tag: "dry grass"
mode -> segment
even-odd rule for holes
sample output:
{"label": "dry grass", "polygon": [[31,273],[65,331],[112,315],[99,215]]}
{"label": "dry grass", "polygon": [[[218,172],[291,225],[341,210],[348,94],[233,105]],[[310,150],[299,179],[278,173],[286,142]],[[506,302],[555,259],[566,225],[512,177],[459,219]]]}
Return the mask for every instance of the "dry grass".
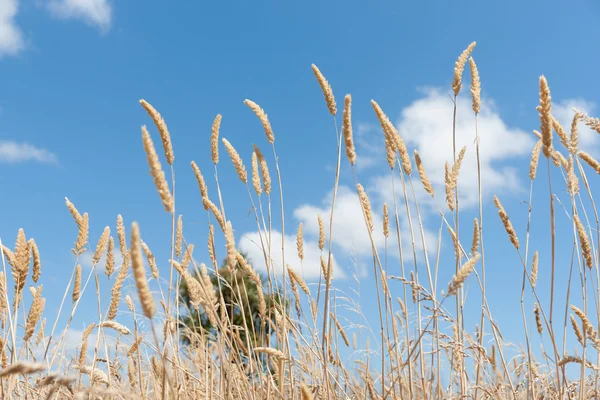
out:
{"label": "dry grass", "polygon": [[[0,301],[0,398],[269,399],[574,399],[599,398],[600,340],[596,323],[600,315],[598,252],[600,245],[598,216],[593,196],[594,172],[600,173],[600,163],[578,146],[578,121],[600,132],[598,120],[575,110],[569,136],[553,115],[549,84],[542,75],[539,82],[539,140],[531,152],[531,162],[520,171],[535,184],[541,150],[547,159],[548,169],[565,187],[550,186],[551,212],[549,216],[552,241],[533,251],[530,245],[530,215],[535,212],[531,190],[526,232],[518,232],[498,198],[482,196],[477,123],[472,127],[477,151],[480,210],[478,218],[463,220],[474,227],[465,251],[460,223],[464,218],[459,203],[461,164],[469,148],[453,149],[453,159],[446,160],[445,191],[439,199],[424,167],[428,163],[413,149],[418,175],[413,172],[408,146],[377,102],[370,101],[381,129],[394,195],[393,201],[383,205],[382,226],[378,228],[366,187],[361,184],[354,164],[361,155],[352,138],[351,95],[345,95],[343,114],[338,116],[333,88],[314,63],[311,68],[316,78],[315,101],[320,101],[320,87],[339,147],[332,210],[338,187],[343,145],[352,172],[371,247],[379,326],[368,327],[357,301],[334,286],[332,247],[337,232],[332,228],[335,215],[317,216],[321,275],[317,286],[305,281],[298,269],[274,263],[285,251],[283,244],[273,241],[272,189],[278,185],[282,232],[285,228],[282,185],[273,129],[264,110],[252,100],[243,101],[259,119],[275,159],[276,182],[272,182],[267,160],[256,144],[240,153],[251,154],[251,183],[241,155],[226,138],[220,138],[242,183],[246,187],[260,239],[259,245],[267,268],[266,285],[236,248],[235,222],[227,219],[218,179],[221,114],[217,115],[207,138],[217,191],[209,197],[207,183],[196,162],[191,163],[207,218],[206,232],[211,269],[194,261],[194,244],[187,241],[183,215],[175,216],[175,154],[167,124],[159,112],[145,100],[140,101],[157,128],[165,153],[158,155],[148,129],[142,124],[142,140],[151,174],[146,184],[155,184],[160,202],[172,220],[169,279],[142,236],[144,232],[135,221],[131,223],[128,238],[122,215],[116,217],[116,240],[107,225],[96,243],[89,243],[90,218],[66,198],[66,206],[77,229],[73,251],[76,260],[59,309],[47,311],[41,286],[53,273],[42,269],[43,256],[35,240],[18,229],[14,249],[6,240],[1,244]],[[502,292],[503,287],[486,288],[485,273],[486,257],[485,240],[487,236],[508,237],[522,273],[521,312],[525,342],[515,355],[514,347],[503,338],[488,300],[491,290]],[[274,331],[267,341],[256,341],[227,314],[235,307],[248,308],[249,295],[244,285],[231,284],[232,304],[227,304],[210,279],[210,271],[248,278],[257,285],[258,327]],[[439,211],[440,232],[435,260],[428,258],[419,197],[414,193],[413,179],[420,183]],[[467,60],[471,71],[472,111],[476,119],[482,108],[480,75],[472,55],[475,41],[458,56],[451,86],[455,99],[460,93]],[[182,281],[188,286],[192,308],[202,311],[217,330],[189,332],[187,327],[175,323],[186,307],[175,296]],[[97,318],[82,333],[75,352],[69,330],[86,292],[93,291],[97,300]],[[572,243],[571,278],[554,286],[555,243]],[[453,253],[448,261],[456,268],[448,282],[440,281],[441,249],[448,244],[445,232],[449,232]],[[570,203],[561,203],[572,229],[555,229],[554,199],[568,195]],[[296,260],[306,269],[305,227],[301,222],[296,231]],[[294,313],[266,301],[276,290],[292,300]],[[566,289],[563,320],[553,310],[557,288]],[[474,331],[465,326],[465,313],[474,307],[482,315]],[[548,273],[551,256],[552,287],[540,287],[540,276]],[[81,269],[81,256],[89,251],[94,269]],[[483,211],[496,207],[499,218],[483,221]],[[410,230],[400,228],[399,215],[405,208]],[[218,250],[227,254],[225,269],[218,270]],[[572,341],[560,343],[556,332],[568,332]],[[117,239],[122,263],[118,266],[113,253]],[[225,249],[216,249],[216,235],[224,237]],[[342,307],[352,310],[358,321],[341,314]],[[383,232],[385,254],[374,239]],[[481,295],[480,305],[469,299],[474,291]],[[161,167],[162,156],[170,169],[170,178]],[[567,149],[568,160],[554,146],[561,145]],[[100,279],[97,267],[102,268],[108,278]],[[180,341],[182,333],[189,335],[190,343]],[[400,263],[387,255],[397,251]],[[497,257],[488,247],[486,256]],[[552,142],[554,131],[561,140]],[[13,282],[5,281],[10,272]]]}

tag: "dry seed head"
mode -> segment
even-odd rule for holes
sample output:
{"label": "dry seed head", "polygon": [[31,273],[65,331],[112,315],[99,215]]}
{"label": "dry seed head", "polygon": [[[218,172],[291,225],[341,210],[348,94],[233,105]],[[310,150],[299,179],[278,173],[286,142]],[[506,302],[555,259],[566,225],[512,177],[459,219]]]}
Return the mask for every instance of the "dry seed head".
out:
{"label": "dry seed head", "polygon": [[574,169],[574,162],[573,157],[570,153],[569,158],[567,163],[567,167],[568,187],[570,192],[574,197],[578,192],[579,194],[579,182]]}
{"label": "dry seed head", "polygon": [[306,283],[300,275],[294,270],[290,267],[288,265],[288,274],[290,275],[290,279],[294,281],[302,290],[306,295],[310,297],[310,291]]}
{"label": "dry seed head", "polygon": [[107,318],[110,320],[114,319],[118,310],[119,303],[120,301],[121,289],[128,272],[130,255],[128,254],[124,259],[111,290],[111,299]]}
{"label": "dry seed head", "polygon": [[583,160],[599,174],[600,174],[600,163],[587,153],[583,151],[579,151],[577,154]]}
{"label": "dry seed head", "polygon": [[263,188],[266,194],[270,196],[271,188],[271,179],[267,163],[261,151],[257,146],[253,144],[254,150],[257,156],[261,171],[263,182]]}
{"label": "dry seed head", "polygon": [[582,333],[580,328],[577,322],[571,313],[570,318],[571,324],[574,332],[576,336],[579,343],[583,346],[584,342]]}
{"label": "dry seed head", "polygon": [[135,340],[131,346],[128,350],[128,356],[132,356],[139,348],[139,346],[143,340],[143,338],[142,336],[138,336]]}
{"label": "dry seed head", "polygon": [[[42,341],[45,335],[44,333],[46,321],[46,318],[44,318],[41,323],[39,328],[38,333],[36,337],[36,345],[39,345]],[[1,344],[0,346],[1,348]]]}
{"label": "dry seed head", "polygon": [[330,313],[330,315],[334,322],[344,342],[347,347],[350,347],[350,344],[347,335],[345,331],[339,322],[334,314],[335,313]]}
{"label": "dry seed head", "polygon": [[471,88],[470,88],[472,96],[472,108],[476,115],[480,112],[481,100],[481,95],[480,97],[481,90],[481,86],[479,74],[474,58],[470,57],[469,62],[470,62],[471,80]]}
{"label": "dry seed head", "polygon": [[312,64],[312,69],[323,92],[327,106],[331,115],[335,116],[337,111],[335,99],[330,85],[321,72],[318,67],[314,64]]}
{"label": "dry seed head", "polygon": [[183,257],[181,261],[181,265],[185,268],[187,269],[189,265],[192,260],[192,256],[194,248],[194,244],[190,244],[186,246],[186,248],[183,253]]}
{"label": "dry seed head", "polygon": [[259,174],[259,170],[257,156],[255,150],[252,154],[251,162],[252,170],[252,181],[254,189],[257,195],[260,196],[262,193],[262,189]]}
{"label": "dry seed head", "polygon": [[238,253],[235,247],[235,241],[231,222],[227,221],[225,233],[226,246],[227,252],[227,264],[229,268],[233,269],[236,265],[237,253]]}
{"label": "dry seed head", "polygon": [[415,161],[416,163],[418,172],[423,186],[426,192],[432,196],[433,198],[434,194],[434,190],[432,185],[431,182],[426,174],[421,158],[419,154],[415,148],[414,153]]}
{"label": "dry seed head", "polygon": [[454,211],[455,205],[455,199],[452,181],[452,176],[450,168],[447,161],[445,164],[445,188],[447,205],[451,211]]}
{"label": "dry seed head", "polygon": [[144,314],[147,318],[152,319],[156,310],[154,300],[150,292],[147,281],[144,268],[141,251],[139,226],[136,221],[132,224],[131,241],[131,253],[132,269],[141,303],[142,309]]}
{"label": "dry seed head", "polygon": [[135,307],[134,308],[134,303],[132,299],[129,295],[126,295],[126,298],[125,298],[127,306],[129,310],[129,311],[133,312]]}
{"label": "dry seed head", "polygon": [[360,201],[364,212],[367,225],[367,227],[371,233],[373,230],[373,221],[370,201],[362,185],[357,183],[357,188],[359,196]]}
{"label": "dry seed head", "polygon": [[21,227],[18,231],[14,255],[15,264],[11,270],[15,284],[13,304],[14,308],[16,309],[20,303],[22,295],[22,290],[24,286],[29,268],[31,254],[29,246],[23,229]]}
{"label": "dry seed head", "polygon": [[32,278],[36,284],[41,274],[41,261],[39,253],[39,250],[36,243],[34,239],[33,238],[28,240],[28,242],[30,246],[32,254],[33,259],[33,263]]}
{"label": "dry seed head", "polygon": [[447,293],[449,297],[450,296],[455,295],[462,286],[465,281],[474,269],[474,268],[480,257],[480,253],[475,253],[459,270],[455,276],[454,276],[449,284]]}
{"label": "dry seed head", "polygon": [[298,228],[297,235],[296,243],[297,245],[297,250],[299,259],[302,260],[304,259],[304,250],[303,229],[303,223],[300,223]]}
{"label": "dry seed head", "polygon": [[554,129],[559,137],[561,143],[569,150],[570,150],[569,139],[566,132],[562,126],[557,119],[553,116],[551,116],[553,129]]}
{"label": "dry seed head", "polygon": [[159,272],[157,267],[155,258],[153,254],[145,242],[141,241],[141,245],[146,257],[154,279],[158,279],[159,275]]}
{"label": "dry seed head", "polygon": [[286,357],[284,353],[276,349],[268,347],[255,347],[253,350],[258,353],[264,353],[282,359],[286,359]]}
{"label": "dry seed head", "polygon": [[3,377],[18,374],[31,374],[42,371],[46,370],[46,366],[39,364],[35,364],[24,362],[17,362],[6,367],[0,371],[0,377]]}
{"label": "dry seed head", "polygon": [[504,208],[495,194],[494,196],[494,202],[499,211],[498,212],[507,233],[511,242],[518,251],[519,248],[519,241],[517,237],[516,233],[508,216]]}
{"label": "dry seed head", "polygon": [[157,155],[154,145],[145,125],[142,128],[142,137],[143,143],[150,169],[151,176],[153,177],[156,188],[163,203],[165,210],[170,213],[174,213],[174,203],[162,167]]}
{"label": "dry seed head", "polygon": [[225,222],[223,217],[220,211],[217,207],[208,197],[202,199],[204,207],[212,212],[216,219],[222,230],[225,230]]}
{"label": "dry seed head", "polygon": [[323,274],[325,281],[326,281],[330,280],[328,274],[328,268],[326,263],[322,255],[320,257],[320,262],[321,270]]}
{"label": "dry seed head", "polygon": [[301,396],[301,400],[314,400],[314,397],[312,393],[308,387],[303,383],[301,383],[300,386]]}
{"label": "dry seed head", "polygon": [[543,328],[540,315],[539,306],[536,302],[536,304],[534,310],[535,319],[536,323],[537,330],[540,335],[543,333]]}
{"label": "dry seed head", "polygon": [[384,237],[388,237],[390,233],[389,228],[389,217],[388,208],[386,203],[384,203],[383,208],[383,231]]}
{"label": "dry seed head", "polygon": [[480,237],[479,224],[477,217],[476,219],[475,217],[474,222],[473,238],[472,241],[471,254],[473,255],[478,252],[477,251],[479,246]]}
{"label": "dry seed head", "polygon": [[128,328],[121,324],[115,321],[107,320],[109,321],[104,321],[99,324],[98,326],[102,328],[108,328],[116,330],[118,332],[123,335],[129,335],[132,333],[131,332]]}
{"label": "dry seed head", "polygon": [[209,226],[208,245],[208,250],[211,261],[215,268],[217,267],[217,263],[215,251],[214,236],[214,227],[211,223]]}
{"label": "dry seed head", "polygon": [[465,65],[471,54],[477,42],[472,42],[460,55],[455,63],[454,74],[452,85],[453,90],[455,97],[458,96],[462,86],[462,76],[464,69]]}
{"label": "dry seed head", "polygon": [[256,115],[260,120],[262,124],[267,138],[270,144],[273,144],[275,139],[267,114],[264,111],[259,105],[252,101],[247,98],[244,102]]}
{"label": "dry seed head", "polygon": [[145,100],[141,99],[140,101],[141,105],[145,108],[148,113],[153,120],[159,132],[161,139],[167,162],[169,165],[173,165],[174,157],[170,135],[165,122],[158,111],[151,105]]}
{"label": "dry seed head", "polygon": [[244,165],[241,158],[235,149],[227,139],[222,138],[222,140],[230,157],[231,158],[237,173],[240,179],[243,183],[247,183],[247,173]]}
{"label": "dry seed head", "polygon": [[463,147],[459,153],[458,157],[452,168],[451,174],[450,176],[452,185],[452,189],[456,188],[458,180],[460,169],[466,151],[466,147],[467,146]]}
{"label": "dry seed head", "polygon": [[535,179],[539,162],[540,151],[543,144],[543,141],[540,139],[536,144],[533,149],[530,161],[529,176],[531,180]]}
{"label": "dry seed head", "polygon": [[182,247],[183,235],[182,231],[183,227],[182,216],[181,213],[178,218],[176,226],[175,245],[175,253],[178,258],[180,258],[182,254]]}
{"label": "dry seed head", "polygon": [[408,154],[408,150],[404,141],[397,131],[393,125],[392,126],[394,133],[393,137],[394,139],[396,149],[399,151],[403,169],[406,175],[410,175],[412,172],[412,164],[410,158]]}
{"label": "dry seed head", "polygon": [[33,335],[36,326],[43,312],[44,305],[45,301],[41,296],[42,286],[39,286],[36,291],[29,312],[26,322],[25,333],[22,340],[26,341],[29,340]]}
{"label": "dry seed head", "polygon": [[88,338],[89,336],[94,328],[95,328],[96,324],[92,323],[85,329],[82,335],[81,347],[80,351],[79,362],[79,366],[85,365],[88,342],[87,344]]}
{"label": "dry seed head", "polygon": [[98,263],[99,262],[101,258],[103,253],[106,251],[110,234],[110,227],[106,226],[97,244],[95,252],[92,258],[92,261],[94,265]]}
{"label": "dry seed head", "polygon": [[110,277],[114,271],[115,262],[114,255],[114,239],[111,235],[109,238],[107,250],[106,263],[105,269],[105,273],[110,279]]}
{"label": "dry seed head", "polygon": [[579,137],[578,128],[579,114],[575,113],[573,117],[571,125],[571,129],[569,145],[569,149],[571,154],[575,155],[577,152],[579,144]]}
{"label": "dry seed head", "polygon": [[[208,190],[203,176],[199,168],[196,163],[192,160],[191,165],[198,183],[201,195],[201,198],[207,198],[208,196]],[[205,209],[206,211],[206,206]]]}
{"label": "dry seed head", "polygon": [[586,336],[592,339],[596,340],[596,332],[593,326],[588,318],[582,310],[577,307],[571,304],[571,308],[575,314],[579,317],[582,322],[582,323]]}
{"label": "dry seed head", "polygon": [[387,116],[383,111],[379,105],[375,100],[370,100],[382,128],[384,134],[386,153],[386,157],[389,167],[394,170],[395,165],[397,145],[398,143],[395,137],[395,129]]}
{"label": "dry seed head", "polygon": [[77,241],[75,243],[75,249],[73,249],[73,253],[77,255],[83,254],[85,251],[85,247],[88,243],[89,229],[89,217],[87,212],[83,214],[81,223],[79,226]]}
{"label": "dry seed head", "polygon": [[585,262],[586,266],[591,269],[593,266],[593,256],[591,246],[585,229],[578,215],[576,214],[572,217],[575,223],[579,238],[581,246],[582,252]]}
{"label": "dry seed head", "polygon": [[543,153],[547,158],[551,157],[553,149],[552,142],[552,132],[553,126],[552,126],[551,103],[551,97],[549,87],[546,78],[542,75],[540,78],[540,99],[539,114],[541,123],[540,130],[542,135],[543,147]]}
{"label": "dry seed head", "polygon": [[344,138],[346,149],[346,154],[349,161],[352,166],[355,164],[356,159],[356,155],[353,138],[351,116],[351,95],[347,94],[344,101],[343,122],[342,130]]}
{"label": "dry seed head", "polygon": [[600,119],[598,118],[593,118],[582,112],[576,109],[574,109],[575,112],[580,120],[584,122],[585,125],[599,133],[600,133]]}
{"label": "dry seed head", "polygon": [[78,301],[80,297],[81,291],[81,265],[77,265],[75,269],[75,273],[74,284],[72,294],[72,300],[74,303]]}
{"label": "dry seed head", "polygon": [[324,223],[320,215],[317,215],[318,218],[319,234],[318,246],[320,250],[323,250],[325,245],[325,232]]}
{"label": "dry seed head", "polygon": [[220,126],[222,118],[221,114],[218,114],[215,118],[212,126],[211,139],[211,157],[214,164],[217,165],[219,161],[218,141],[219,137]]}
{"label": "dry seed head", "polygon": [[536,250],[534,254],[532,265],[531,278],[531,283],[533,288],[535,288],[537,280],[538,275],[539,261],[539,252]]}
{"label": "dry seed head", "polygon": [[71,201],[66,197],[65,198],[66,205],[69,211],[72,215],[77,225],[81,224],[82,216]]}
{"label": "dry seed head", "polygon": [[126,236],[124,222],[122,217],[119,213],[117,216],[117,222],[116,224],[117,228],[117,232],[120,249],[121,255],[123,259],[124,259],[127,253]]}

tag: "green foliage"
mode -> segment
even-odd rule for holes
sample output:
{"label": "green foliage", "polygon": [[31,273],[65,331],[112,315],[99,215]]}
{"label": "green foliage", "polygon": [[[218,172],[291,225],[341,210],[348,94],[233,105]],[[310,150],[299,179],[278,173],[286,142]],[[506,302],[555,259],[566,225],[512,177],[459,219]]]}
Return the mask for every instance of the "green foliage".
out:
{"label": "green foliage", "polygon": [[[270,346],[276,325],[274,309],[280,307],[284,300],[281,292],[275,291],[270,295],[264,290],[267,286],[266,278],[261,275],[262,287],[261,289],[241,267],[238,263],[232,270],[227,264],[225,259],[218,271],[210,271],[209,275],[218,297],[217,314],[220,318],[222,314],[220,297],[222,297],[226,310],[229,325],[233,327],[233,331],[237,334],[245,347],[250,344],[249,352],[253,347]],[[187,283],[182,279],[180,283],[179,297],[180,305],[180,323],[182,327],[181,332],[181,341],[188,346],[193,342],[193,336],[206,338],[206,340],[215,340],[219,334],[223,334],[221,326],[213,326],[205,311],[201,306],[197,309],[192,305]],[[262,319],[259,310],[259,290],[263,290],[264,297],[270,322]],[[243,354],[247,352],[237,342],[233,344],[236,350],[244,358]],[[199,271],[193,274],[194,279],[200,280]],[[285,301],[285,310],[289,309],[289,301]],[[249,261],[246,254],[242,254],[243,258]],[[231,336],[231,331],[226,333]]]}

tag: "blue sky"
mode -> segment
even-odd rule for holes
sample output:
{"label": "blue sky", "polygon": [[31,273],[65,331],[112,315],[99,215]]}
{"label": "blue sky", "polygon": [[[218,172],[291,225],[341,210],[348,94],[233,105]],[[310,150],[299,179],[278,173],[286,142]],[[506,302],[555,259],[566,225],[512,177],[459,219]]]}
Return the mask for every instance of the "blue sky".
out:
{"label": "blue sky", "polygon": [[[316,212],[327,213],[336,155],[332,121],[310,67],[315,62],[331,83],[340,109],[346,92],[353,95],[353,119],[358,149],[357,176],[366,188],[380,217],[382,203],[389,200],[389,173],[382,151],[383,139],[369,101],[374,98],[399,127],[411,151],[418,148],[434,182],[439,182],[451,143],[450,87],[455,59],[470,42],[478,41],[473,55],[481,74],[484,102],[480,119],[483,153],[494,161],[484,164],[486,209],[489,301],[495,317],[515,342],[520,342],[519,294],[522,268],[502,229],[490,198],[498,193],[524,243],[527,207],[519,202],[528,198],[527,166],[539,124],[537,113],[539,75],[548,77],[557,116],[568,128],[573,105],[594,115],[600,85],[596,79],[600,58],[595,50],[600,29],[596,23],[600,6],[594,1],[579,1],[576,6],[559,1],[541,2],[369,2],[186,2],[170,8],[157,2],[120,2],[105,0],[5,0],[0,3],[0,184],[3,193],[0,211],[0,239],[12,248],[19,227],[39,243],[48,311],[57,307],[74,262],[70,250],[78,232],[64,204],[65,196],[90,215],[92,247],[107,224],[115,231],[116,214],[123,214],[128,229],[134,220],[139,222],[143,238],[155,252],[166,277],[170,219],[163,209],[150,177],[141,141],[140,125],[147,124],[158,147],[157,131],[138,101],[144,97],[162,113],[171,131],[176,159],[178,213],[183,213],[186,239],[196,244],[195,259],[206,262],[206,217],[189,162],[194,159],[210,182],[209,193],[215,195],[209,144],[211,123],[218,112],[224,115],[220,133],[238,149],[249,169],[253,142],[266,154],[274,174],[273,158],[259,122],[242,101],[249,97],[266,109],[273,127],[284,185],[286,225],[291,245],[299,222],[303,222],[315,259]],[[338,222],[334,229],[335,259],[347,278],[336,281],[336,286],[349,294],[356,285],[350,251],[354,248],[361,271],[361,303],[365,314],[375,315],[374,286],[364,236],[360,236],[361,212],[356,207],[351,169],[343,159]],[[459,102],[459,140],[469,147],[459,184],[464,187],[463,244],[469,248],[473,218],[476,214],[473,133],[467,70]],[[222,146],[219,176],[228,218],[232,220],[240,247],[256,228],[245,192]],[[543,170],[535,184],[536,214],[531,245],[547,264],[547,196],[546,174]],[[454,269],[446,230],[439,283],[444,288]],[[95,312],[94,294],[89,292],[73,327],[80,330],[90,321],[86,312]],[[440,217],[423,203],[424,223],[435,244]],[[582,144],[592,154],[600,152],[599,139],[590,132],[582,133]],[[473,328],[480,310],[479,299],[472,285],[472,321]],[[397,273],[398,257],[389,256],[389,269]],[[541,273],[540,286],[549,285],[548,273]],[[571,249],[567,246],[559,259],[568,261]],[[564,190],[557,195],[568,205]],[[112,283],[104,282],[107,296]],[[563,211],[560,223],[569,223]],[[557,168],[553,176],[561,183]],[[303,265],[309,271],[317,266]]]}

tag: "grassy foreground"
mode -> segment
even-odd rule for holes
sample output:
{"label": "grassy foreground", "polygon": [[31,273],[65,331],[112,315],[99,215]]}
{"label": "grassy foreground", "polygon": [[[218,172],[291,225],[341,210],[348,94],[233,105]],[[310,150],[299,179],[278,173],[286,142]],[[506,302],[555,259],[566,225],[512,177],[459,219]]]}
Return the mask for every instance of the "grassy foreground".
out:
{"label": "grassy foreground", "polygon": [[[304,263],[303,227],[287,224],[275,136],[265,111],[251,100],[244,101],[263,127],[267,141],[260,146],[274,154],[271,166],[256,145],[248,169],[231,142],[219,137],[220,115],[213,122],[210,144],[216,188],[221,188],[217,173],[223,162],[232,162],[240,179],[246,186],[268,273],[264,281],[237,250],[233,222],[227,219],[220,190],[209,194],[201,169],[192,162],[207,218],[207,238],[196,244],[184,235],[181,217],[176,214],[174,152],[166,123],[156,109],[144,100],[139,101],[156,125],[163,151],[159,154],[148,129],[142,125],[142,139],[152,178],[165,211],[172,217],[170,268],[159,270],[151,248],[143,241],[144,229],[135,222],[126,228],[119,214],[114,231],[108,226],[95,244],[88,241],[89,215],[65,200],[79,232],[72,250],[77,259],[58,312],[44,309],[43,274],[36,242],[20,229],[12,246],[3,237],[0,279],[0,306],[3,330],[0,339],[0,398],[284,399],[464,399],[599,398],[600,339],[596,323],[600,318],[598,257],[600,221],[593,197],[594,172],[600,174],[600,163],[579,147],[578,128],[582,123],[600,133],[600,121],[574,109],[572,124],[565,130],[553,116],[550,89],[543,75],[539,81],[539,131],[527,174],[531,182],[529,204],[533,204],[533,186],[538,167],[547,168],[552,179],[539,185],[549,189],[536,203],[547,202],[550,231],[544,250],[530,247],[530,222],[534,208],[530,206],[526,232],[516,232],[499,197],[484,198],[481,188],[481,171],[478,167],[479,207],[476,220],[461,218],[459,200],[461,163],[468,149],[456,147],[456,119],[448,129],[453,135],[453,158],[446,162],[445,193],[436,192],[427,175],[427,160],[408,147],[399,132],[376,101],[371,102],[380,125],[394,194],[393,204],[386,204],[382,212],[385,255],[375,243],[372,205],[354,167],[357,157],[353,138],[350,95],[345,96],[339,111],[334,92],[316,65],[311,66],[333,120],[331,130],[338,142],[336,174],[331,177],[333,188],[332,214],[320,220],[321,279],[309,285],[289,264],[289,249],[273,238],[272,231],[297,232],[296,257]],[[347,333],[338,312],[333,280],[332,250],[336,199],[341,163],[350,163],[372,250],[372,278],[377,287],[377,344],[358,349],[356,336]],[[510,352],[487,301],[490,291],[503,289],[486,284],[485,238],[500,225],[522,263],[521,309],[516,311],[526,339],[517,357]],[[226,268],[249,277],[258,288],[259,332],[275,332],[262,341],[241,333],[248,324],[234,325],[223,300],[211,282],[210,274],[220,271],[216,254],[226,254]],[[443,236],[453,244],[455,273],[450,282],[438,282],[439,257],[430,257],[419,206],[423,201],[413,189],[421,184],[439,211],[440,234],[436,246],[439,253]],[[452,85],[454,104],[462,89],[470,90],[475,123],[472,128],[475,154],[480,165],[478,118],[481,108],[479,75],[472,54],[474,42],[456,60]],[[106,306],[98,299],[98,320],[85,330],[74,354],[65,354],[72,320],[86,289],[110,300]],[[182,331],[190,327],[176,323],[185,312],[177,295],[181,281],[189,289],[190,306],[201,311],[216,330],[185,332],[192,343],[181,343]],[[571,279],[564,283],[555,279],[557,242],[572,242]],[[465,302],[474,296],[476,290],[481,311],[475,331],[465,325]],[[540,253],[548,254],[551,287],[536,287]],[[249,295],[244,284],[230,287],[236,309],[247,308]],[[210,265],[197,264],[192,255],[193,247],[209,245]],[[265,300],[277,292],[292,300],[289,310]],[[557,209],[567,214],[572,229],[556,230]],[[95,267],[88,274],[81,269],[79,258],[89,251]],[[483,222],[484,209],[496,207],[499,220]],[[225,249],[221,253],[215,247],[215,235],[224,235]],[[470,69],[470,88],[463,87],[464,68]],[[566,285],[567,299],[554,296],[560,285]],[[400,214],[408,220],[411,229],[400,231]],[[558,203],[556,194],[568,193],[570,204]],[[390,290],[389,281],[401,282],[400,290]],[[399,263],[387,255],[399,252]],[[275,254],[282,259],[282,265],[274,265]],[[361,354],[349,363],[350,354]],[[223,147],[227,155],[220,160]]]}

